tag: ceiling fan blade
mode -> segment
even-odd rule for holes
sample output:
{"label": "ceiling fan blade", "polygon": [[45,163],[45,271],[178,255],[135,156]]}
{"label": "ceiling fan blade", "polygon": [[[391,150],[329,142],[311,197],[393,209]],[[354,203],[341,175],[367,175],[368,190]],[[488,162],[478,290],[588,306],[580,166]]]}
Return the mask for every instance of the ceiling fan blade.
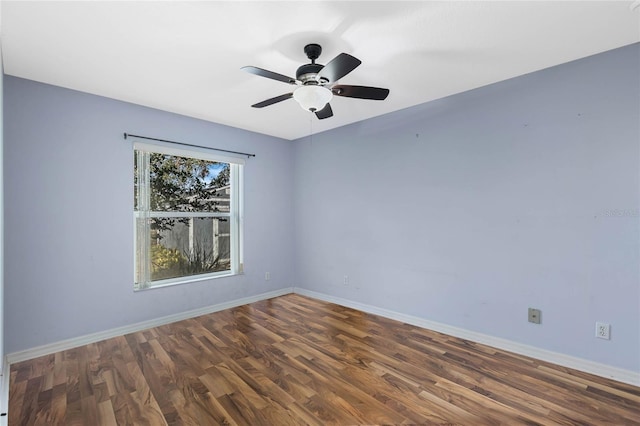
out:
{"label": "ceiling fan blade", "polygon": [[262,69],[257,67],[250,66],[246,66],[241,68],[243,70],[250,73],[260,76],[272,79],[290,84],[296,84],[296,80],[290,77],[270,71]]}
{"label": "ceiling fan blade", "polygon": [[318,80],[325,78],[330,82],[335,82],[352,71],[361,64],[360,60],[346,53],[342,53],[336,57],[324,66],[317,76]]}
{"label": "ceiling fan blade", "polygon": [[346,97],[375,100],[385,100],[389,93],[389,89],[373,87],[363,86],[341,85],[336,85],[331,88],[334,95]]}
{"label": "ceiling fan blade", "polygon": [[271,98],[255,104],[251,107],[257,108],[261,108],[283,101],[292,98],[293,94],[294,93],[290,93],[282,95],[272,98]]}
{"label": "ceiling fan blade", "polygon": [[320,119],[325,119],[333,116],[332,108],[331,107],[329,103],[327,103],[325,107],[321,110],[320,111],[316,111],[315,113],[319,120]]}

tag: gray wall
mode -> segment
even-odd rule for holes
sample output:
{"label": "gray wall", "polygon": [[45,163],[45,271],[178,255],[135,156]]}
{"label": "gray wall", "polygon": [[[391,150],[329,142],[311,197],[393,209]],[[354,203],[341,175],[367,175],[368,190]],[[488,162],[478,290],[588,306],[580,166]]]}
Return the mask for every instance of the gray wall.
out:
{"label": "gray wall", "polygon": [[[296,285],[311,290],[630,370],[640,371],[639,213],[640,45],[637,44],[295,141],[294,203],[296,262]],[[594,338],[596,320],[612,323],[611,342]],[[527,307],[542,309],[542,325],[527,323]],[[346,287],[342,276],[350,276]]]}
{"label": "gray wall", "polygon": [[[5,179],[6,349],[7,353],[253,295],[293,285],[292,189],[293,175],[291,142],[22,79],[4,76],[5,121]],[[130,141],[122,140],[125,132],[255,153],[257,157],[247,160],[245,168],[245,275],[133,293],[133,153]],[[265,271],[271,272],[271,281],[264,281]]]}

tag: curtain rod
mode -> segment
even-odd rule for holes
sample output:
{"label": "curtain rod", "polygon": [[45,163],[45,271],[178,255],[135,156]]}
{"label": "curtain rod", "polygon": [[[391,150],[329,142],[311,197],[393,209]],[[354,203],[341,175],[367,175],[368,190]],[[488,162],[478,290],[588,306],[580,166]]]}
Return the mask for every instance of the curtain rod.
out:
{"label": "curtain rod", "polygon": [[124,133],[124,138],[125,140],[129,137],[139,138],[144,139],[175,144],[179,145],[205,149],[223,152],[237,154],[242,155],[246,155],[248,158],[257,156],[254,154],[222,149],[203,146],[174,141],[155,138],[143,136]]}

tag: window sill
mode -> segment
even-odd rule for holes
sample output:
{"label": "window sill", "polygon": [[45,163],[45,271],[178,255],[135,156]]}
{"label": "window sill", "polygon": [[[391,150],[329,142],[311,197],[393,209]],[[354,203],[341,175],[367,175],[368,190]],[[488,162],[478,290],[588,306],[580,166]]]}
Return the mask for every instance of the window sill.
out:
{"label": "window sill", "polygon": [[219,272],[210,274],[176,278],[161,280],[150,283],[150,285],[145,287],[138,287],[134,286],[134,292],[137,292],[162,288],[185,284],[189,284],[203,281],[236,276],[240,275],[244,275],[243,272]]}

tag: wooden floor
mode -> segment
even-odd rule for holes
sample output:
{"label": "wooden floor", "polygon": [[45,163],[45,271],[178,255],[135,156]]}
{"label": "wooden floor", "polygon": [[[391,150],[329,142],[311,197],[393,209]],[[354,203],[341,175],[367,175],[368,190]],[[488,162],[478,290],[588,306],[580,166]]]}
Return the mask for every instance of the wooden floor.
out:
{"label": "wooden floor", "polygon": [[366,424],[474,425],[640,425],[640,388],[619,383],[335,305],[296,295],[288,295],[119,337],[12,365],[10,381],[9,425],[207,425],[343,425]]}

